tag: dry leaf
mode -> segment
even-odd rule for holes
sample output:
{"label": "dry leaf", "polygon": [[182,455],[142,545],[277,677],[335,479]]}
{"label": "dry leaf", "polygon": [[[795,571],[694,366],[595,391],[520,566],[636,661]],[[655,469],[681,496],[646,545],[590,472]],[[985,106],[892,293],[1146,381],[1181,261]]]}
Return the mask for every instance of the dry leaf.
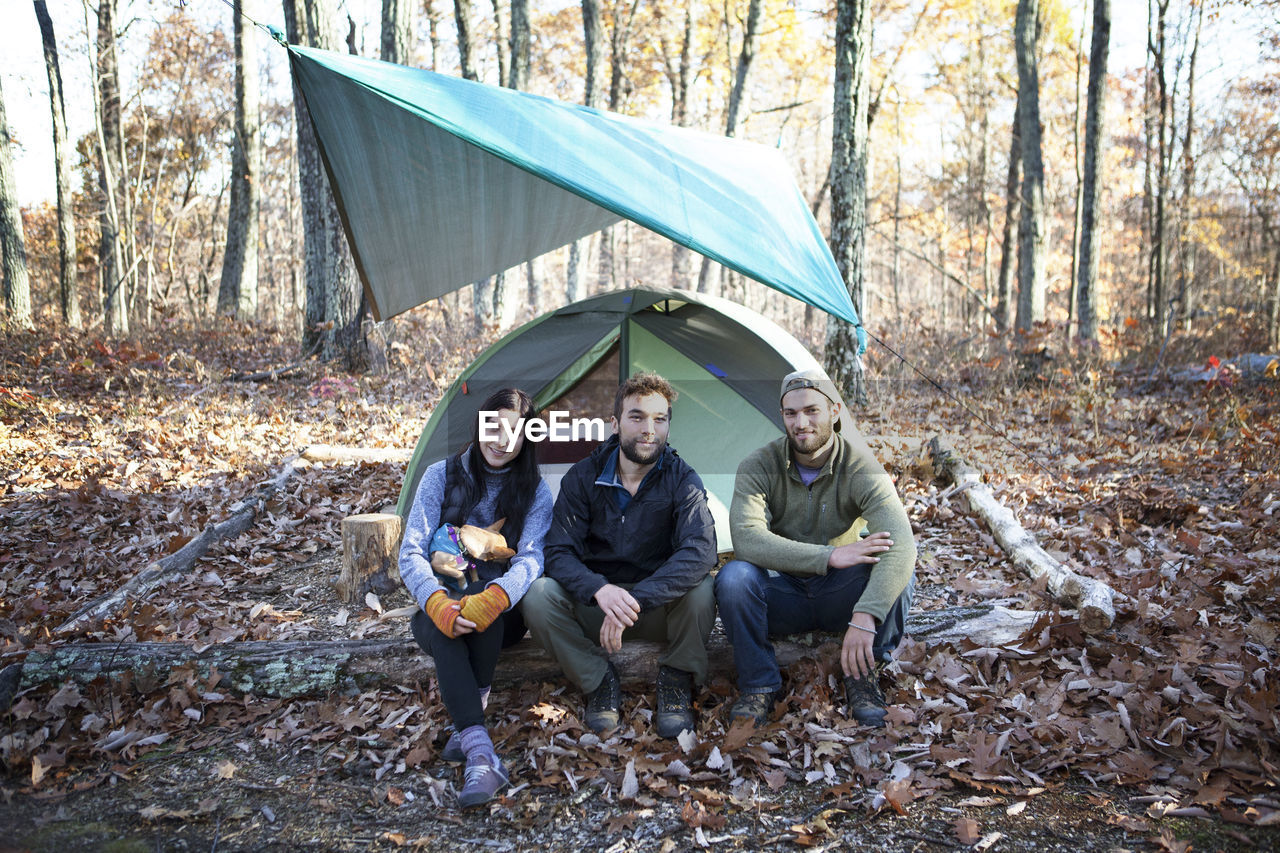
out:
{"label": "dry leaf", "polygon": [[215,778],[222,780],[228,780],[233,779],[238,768],[234,763],[228,760],[224,760],[215,765]]}
{"label": "dry leaf", "polygon": [[953,827],[956,835],[961,844],[968,846],[976,843],[981,838],[978,822],[971,818],[960,818],[954,822]]}
{"label": "dry leaf", "polygon": [[635,759],[630,759],[626,766],[620,792],[621,798],[625,800],[634,800],[638,794],[639,790],[637,775],[635,765]]}

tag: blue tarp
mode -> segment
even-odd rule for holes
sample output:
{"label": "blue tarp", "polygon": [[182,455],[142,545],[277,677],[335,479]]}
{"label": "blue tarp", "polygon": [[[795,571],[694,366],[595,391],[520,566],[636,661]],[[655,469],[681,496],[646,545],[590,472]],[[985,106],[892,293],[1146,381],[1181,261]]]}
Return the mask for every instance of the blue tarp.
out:
{"label": "blue tarp", "polygon": [[376,317],[384,319],[572,242],[626,218],[761,282],[856,324],[856,313],[828,247],[780,152],[747,142],[654,123],[426,71],[328,51],[289,46],[292,70],[306,101],[357,264]]}

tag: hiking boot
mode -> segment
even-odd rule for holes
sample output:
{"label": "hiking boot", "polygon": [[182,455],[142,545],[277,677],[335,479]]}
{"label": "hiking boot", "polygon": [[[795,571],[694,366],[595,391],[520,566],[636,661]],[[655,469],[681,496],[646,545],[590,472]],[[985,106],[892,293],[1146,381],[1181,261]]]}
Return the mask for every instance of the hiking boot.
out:
{"label": "hiking boot", "polygon": [[618,726],[620,718],[619,711],[621,695],[620,681],[612,663],[609,663],[604,677],[599,686],[588,695],[585,717],[586,724],[596,733],[603,733]]}
{"label": "hiking boot", "polygon": [[730,723],[740,719],[752,719],[758,729],[768,723],[779,696],[779,691],[770,691],[763,693],[743,693],[733,705],[730,714]]}
{"label": "hiking boot", "polygon": [[847,709],[846,714],[864,725],[881,727],[885,726],[886,706],[885,698],[879,687],[877,673],[873,672],[865,676],[845,676],[843,683]]}
{"label": "hiking boot", "polygon": [[457,795],[459,804],[463,809],[481,805],[493,799],[496,794],[509,783],[509,778],[501,761],[493,757],[484,757],[480,761],[468,763],[465,769],[464,785]]}
{"label": "hiking boot", "polygon": [[695,722],[692,707],[692,673],[663,665],[659,671],[657,686],[657,696],[656,729],[659,736],[665,738],[677,737],[684,730],[694,730]]}
{"label": "hiking boot", "polygon": [[454,763],[461,763],[465,761],[466,757],[461,744],[461,736],[455,728],[451,733],[440,755],[441,759],[447,762]]}

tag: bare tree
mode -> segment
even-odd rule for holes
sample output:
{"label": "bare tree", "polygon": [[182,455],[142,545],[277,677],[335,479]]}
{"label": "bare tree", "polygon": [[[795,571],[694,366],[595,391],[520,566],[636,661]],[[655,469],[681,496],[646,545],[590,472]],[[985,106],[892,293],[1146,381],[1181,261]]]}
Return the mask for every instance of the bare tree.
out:
{"label": "bare tree", "polygon": [[382,0],[381,22],[380,58],[384,61],[406,65],[410,60],[412,41],[412,0]]}
{"label": "bare tree", "polygon": [[1182,153],[1183,166],[1182,209],[1182,239],[1178,241],[1179,253],[1179,271],[1178,306],[1185,328],[1189,330],[1197,299],[1195,288],[1196,258],[1196,242],[1193,237],[1192,230],[1195,213],[1196,169],[1195,144],[1195,130],[1196,126],[1195,105],[1196,71],[1205,4],[1199,3],[1193,13],[1196,19],[1193,43],[1188,66],[1186,107],[1186,122]]}
{"label": "bare tree", "polygon": [[1157,124],[1156,133],[1157,140],[1153,215],[1149,264],[1151,285],[1150,297],[1154,323],[1153,334],[1157,341],[1164,337],[1167,319],[1167,280],[1168,276],[1167,217],[1169,186],[1168,166],[1170,97],[1166,69],[1166,17],[1170,0],[1152,0],[1155,14],[1155,29],[1149,36],[1149,54],[1153,63],[1155,90],[1155,111],[1152,117]]}
{"label": "bare tree", "polygon": [[[610,72],[608,108],[612,111],[620,111],[624,100],[630,89],[630,83],[626,76],[626,60],[639,0],[618,0],[612,7],[612,29],[610,35]],[[616,274],[614,259],[614,247],[616,228],[612,227],[601,230],[598,253],[599,283],[601,288],[611,288],[615,282]]]}
{"label": "bare tree", "polygon": [[479,79],[472,58],[474,54],[474,35],[472,29],[472,11],[471,0],[454,0],[455,24],[457,29],[460,70],[463,78],[474,81]]}
{"label": "bare tree", "polygon": [[[581,0],[586,66],[583,104],[589,107],[598,108],[601,100],[601,89],[604,30],[599,0]],[[572,303],[585,296],[582,284],[582,270],[586,265],[592,237],[585,237],[570,244],[566,268],[566,301]]]}
{"label": "bare tree", "polygon": [[1038,0],[1019,0],[1016,13],[1015,38],[1019,85],[1018,116],[1023,172],[1019,234],[1018,277],[1019,282],[1016,327],[1024,331],[1045,318],[1045,232],[1044,183],[1039,106],[1038,68],[1036,56]]}
{"label": "bare tree", "polygon": [[218,313],[251,320],[256,317],[258,298],[258,271],[261,152],[258,88],[258,62],[255,27],[247,24],[246,15],[253,15],[253,0],[235,0],[233,7],[233,25],[235,68],[235,128],[232,145],[231,188],[227,224],[227,235],[218,298]]}
{"label": "bare tree", "polygon": [[[335,203],[328,186],[306,104],[295,82],[294,95],[298,141],[299,178],[304,229],[306,316],[303,345],[306,351],[319,347],[325,360],[342,359],[351,370],[362,367],[366,359],[361,333],[361,293],[350,252]],[[282,0],[288,40],[292,43],[332,50],[339,42],[328,0]]]}
{"label": "bare tree", "polygon": [[0,256],[3,262],[3,286],[5,307],[10,325],[32,328],[32,313],[27,262],[20,205],[18,201],[13,161],[10,146],[10,133],[5,111],[3,92],[0,87]]}
{"label": "bare tree", "polygon": [[1111,20],[1110,0],[1094,0],[1094,10],[1087,99],[1083,183],[1081,206],[1080,262],[1077,271],[1077,289],[1079,336],[1087,340],[1095,340],[1097,336],[1097,320],[1095,304],[1099,250],[1097,244],[1098,202],[1101,192],[1104,158],[1106,81]]}
{"label": "bare tree", "polygon": [[[684,7],[685,14],[683,30],[678,56],[674,57],[664,35],[661,40],[665,74],[672,92],[671,122],[678,126],[688,126],[688,99],[693,77],[691,55],[693,38],[694,2],[689,0]],[[674,288],[688,286],[690,250],[678,243],[672,243],[671,283]]]}
{"label": "bare tree", "polygon": [[1018,117],[1021,111],[1016,107],[1011,129],[1011,140],[1006,177],[1006,194],[1005,215],[1002,233],[1001,259],[996,282],[996,320],[998,328],[1003,331],[1009,328],[1015,302],[1014,278],[1017,265],[1018,222],[1021,214],[1022,151]]}
{"label": "bare tree", "polygon": [[99,265],[105,324],[110,334],[119,336],[129,334],[128,302],[133,280],[133,270],[126,246],[130,241],[125,232],[130,226],[129,200],[124,165],[124,151],[117,53],[116,0],[100,0],[97,15],[95,114],[98,146],[99,186],[101,194]]}
{"label": "bare tree", "polygon": [[[864,320],[864,301],[868,140],[869,64],[871,29],[869,0],[837,0],[832,160],[831,165],[831,248],[859,318]],[[866,405],[868,397],[854,330],[847,322],[828,316],[824,361],[828,374],[851,405]]]}
{"label": "bare tree", "polygon": [[44,55],[49,85],[56,178],[58,217],[59,279],[59,301],[63,321],[73,329],[82,325],[77,285],[76,234],[74,221],[70,158],[71,148],[66,121],[59,57],[52,23],[45,0],[34,0],[34,7],[41,31]]}
{"label": "bare tree", "polygon": [[755,55],[757,35],[762,9],[762,0],[750,0],[741,49],[735,73],[734,83],[730,93],[726,119],[725,135],[731,137],[736,135],[739,117],[746,90],[746,85],[751,65]]}

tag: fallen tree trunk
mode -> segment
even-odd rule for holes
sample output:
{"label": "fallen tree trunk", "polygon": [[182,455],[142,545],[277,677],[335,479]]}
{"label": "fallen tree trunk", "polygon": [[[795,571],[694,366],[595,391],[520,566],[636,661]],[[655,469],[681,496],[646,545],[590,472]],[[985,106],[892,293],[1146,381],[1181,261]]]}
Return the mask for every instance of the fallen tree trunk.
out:
{"label": "fallen tree trunk", "polygon": [[55,633],[65,633],[83,623],[89,624],[112,615],[122,607],[128,599],[142,599],[174,573],[190,569],[216,543],[239,536],[252,526],[262,506],[299,470],[314,462],[339,463],[408,461],[412,452],[400,449],[349,448],[315,444],[286,462],[273,482],[264,483],[250,496],[234,507],[228,519],[210,526],[180,549],[158,561],[150,563],[140,572],[116,590],[98,597],[78,610],[65,622],[56,629]]}
{"label": "fallen tree trunk", "polygon": [[287,462],[273,481],[260,485],[254,493],[232,509],[230,518],[210,526],[177,551],[149,565],[115,591],[96,598],[78,610],[65,622],[54,630],[58,633],[67,632],[83,622],[92,623],[115,613],[129,598],[143,599],[169,576],[179,571],[190,569],[217,542],[236,537],[248,530],[256,518],[261,506],[283,486],[303,464],[296,457]]}
{"label": "fallen tree trunk", "polygon": [[413,449],[393,448],[359,448],[325,445],[311,445],[302,452],[301,456],[309,461],[318,462],[348,464],[362,462],[376,463],[397,462],[409,462],[413,454]]}
{"label": "fallen tree trunk", "polygon": [[[216,670],[221,676],[217,690],[287,698],[336,691],[357,691],[388,685],[414,685],[434,674],[433,661],[406,635],[392,639],[228,643],[196,648],[186,643],[68,643],[46,651],[29,653],[22,664],[13,664],[3,670],[13,682],[14,690],[42,683],[72,680],[85,685],[102,676],[114,680],[128,672],[135,687],[146,691],[167,683],[174,670],[188,665],[199,679]],[[912,638],[930,645],[968,640],[987,647],[1013,644],[1034,624],[1038,614],[1032,611],[1014,611],[986,604],[910,614],[906,630]],[[560,678],[560,667],[529,638],[502,652],[494,682],[499,687],[526,681]],[[624,681],[651,683],[656,679],[659,644],[633,640],[612,658]],[[813,633],[774,642],[778,660],[783,667],[810,653],[823,642],[840,640],[836,635]],[[709,642],[710,671],[721,675],[734,672],[732,649],[724,635],[717,630]]]}
{"label": "fallen tree trunk", "polygon": [[1114,599],[1116,592],[1103,582],[1079,575],[1048,554],[1022,526],[1013,513],[996,499],[977,471],[966,464],[941,436],[935,436],[926,444],[935,470],[953,482],[964,494],[972,511],[979,516],[1010,560],[1033,579],[1046,578],[1048,591],[1059,602],[1078,611],[1081,627],[1087,633],[1096,633],[1109,629],[1115,618]]}

